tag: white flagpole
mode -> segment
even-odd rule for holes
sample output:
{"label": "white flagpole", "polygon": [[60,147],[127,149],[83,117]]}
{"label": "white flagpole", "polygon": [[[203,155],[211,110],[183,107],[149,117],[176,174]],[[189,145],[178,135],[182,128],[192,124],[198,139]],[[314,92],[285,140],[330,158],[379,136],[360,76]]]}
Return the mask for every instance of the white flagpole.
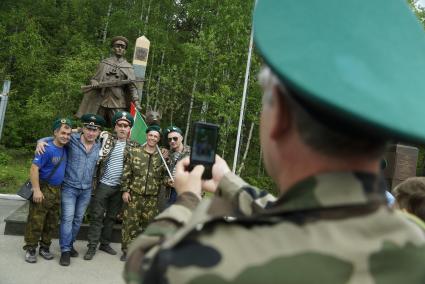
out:
{"label": "white flagpole", "polygon": [[[247,92],[247,88],[249,80],[249,73],[250,69],[252,52],[253,40],[253,27],[252,27],[249,46],[248,56],[246,68],[244,85],[240,114],[239,121],[237,138],[234,155],[232,172],[235,173],[239,154],[239,148],[241,132],[243,120],[244,111]],[[255,5],[256,3],[255,1],[254,8],[255,10]]]}

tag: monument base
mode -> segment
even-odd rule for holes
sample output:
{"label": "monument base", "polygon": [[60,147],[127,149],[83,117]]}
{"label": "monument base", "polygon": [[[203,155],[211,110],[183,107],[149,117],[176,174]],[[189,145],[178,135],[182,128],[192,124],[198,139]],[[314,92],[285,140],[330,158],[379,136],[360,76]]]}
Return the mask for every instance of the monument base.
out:
{"label": "monument base", "polygon": [[[29,202],[25,202],[22,206],[17,209],[5,219],[5,226],[4,235],[19,235],[23,236],[25,232],[25,228],[27,220],[28,213],[29,207]],[[121,242],[121,224],[115,224],[112,235],[112,242],[119,243]],[[80,228],[80,230],[77,236],[77,240],[87,240],[87,236],[89,224],[83,223]],[[54,234],[54,238],[59,238],[59,226]]]}
{"label": "monument base", "polygon": [[416,176],[416,169],[419,151],[418,148],[411,146],[399,144],[394,144],[389,147],[384,157],[387,162],[387,166],[384,170],[384,176],[390,190],[408,178]]}

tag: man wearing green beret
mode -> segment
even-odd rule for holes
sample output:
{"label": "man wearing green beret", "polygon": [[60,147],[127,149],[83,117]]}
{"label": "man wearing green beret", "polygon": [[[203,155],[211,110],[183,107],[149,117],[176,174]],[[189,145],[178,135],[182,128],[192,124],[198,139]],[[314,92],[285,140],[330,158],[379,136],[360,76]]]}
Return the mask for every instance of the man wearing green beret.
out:
{"label": "man wearing green beret", "polygon": [[[165,132],[169,146],[169,152],[166,154],[167,158],[167,163],[170,171],[173,178],[175,177],[175,167],[178,161],[179,161],[185,157],[190,155],[191,150],[189,146],[183,144],[183,134],[182,130],[178,127],[172,125],[167,128]],[[168,198],[166,206],[170,206],[170,205],[174,204],[177,198],[177,194],[175,190],[173,181],[170,177],[167,181],[167,185],[166,190]]]}
{"label": "man wearing green beret", "polygon": [[[61,250],[61,257],[59,263],[63,266],[70,266],[70,257],[76,257],[79,255],[73,245],[79,232],[80,228],[86,209],[89,204],[92,192],[93,182],[93,176],[99,156],[99,151],[101,147],[100,143],[97,139],[101,128],[105,122],[102,116],[88,113],[82,116],[81,121],[83,124],[82,132],[76,132],[72,133],[69,144],[65,145],[68,152],[69,161],[65,171],[65,175],[61,191],[61,213],[59,242]],[[42,138],[37,145],[37,152],[44,152],[46,144],[52,138]]]}
{"label": "man wearing green beret", "polygon": [[60,187],[64,178],[67,161],[67,152],[64,147],[69,142],[71,133],[72,123],[68,118],[59,118],[53,122],[53,140],[47,145],[51,146],[42,154],[36,154],[31,166],[30,173],[33,195],[30,201],[29,212],[25,232],[25,246],[23,247],[26,251],[25,260],[30,263],[37,262],[36,249],[40,243],[39,253],[44,259],[49,260],[53,259],[53,255],[50,250],[51,241],[54,233],[57,229],[59,219],[60,197]]}
{"label": "man wearing green beret", "polygon": [[[133,66],[124,58],[128,45],[128,39],[122,36],[114,36],[111,41],[111,48],[113,56],[101,61],[94,76],[91,80],[92,89],[85,93],[76,116],[80,117],[85,113],[96,113],[104,117],[108,126],[113,126],[112,120],[116,112],[121,111],[129,111],[130,105],[129,103],[132,102],[140,109],[138,94],[135,84],[131,83],[123,85],[119,82],[126,80],[135,80],[135,76]],[[108,87],[102,87],[103,83],[109,84]],[[117,86],[112,86],[115,81]]]}
{"label": "man wearing green beret", "polygon": [[128,139],[131,128],[133,126],[134,120],[129,112],[119,111],[114,116],[112,120],[114,127],[114,132],[112,135],[105,131],[101,133],[102,143],[101,155],[98,164],[96,177],[94,183],[96,187],[94,191],[89,208],[90,224],[88,231],[88,249],[84,257],[85,260],[91,260],[95,254],[99,243],[99,250],[115,256],[116,252],[110,245],[114,225],[116,222],[116,217],[122,207],[121,188],[121,180],[124,164],[123,160],[125,149],[140,146],[137,142]]}
{"label": "man wearing green beret", "polygon": [[[425,87],[425,40],[424,31],[405,1],[383,1],[332,0],[314,1],[270,0],[257,2],[253,22],[256,47],[265,64],[259,79],[264,93],[260,123],[260,136],[265,166],[280,192],[277,198],[248,184],[230,171],[225,161],[218,156],[212,170],[213,179],[206,181],[200,180],[204,169],[200,164],[188,173],[189,157],[177,164],[175,185],[178,195],[176,203],[160,214],[139,239],[135,240],[124,273],[127,283],[294,283],[425,283],[425,236],[420,227],[396,213],[386,205],[385,190],[380,181],[380,163],[388,141],[397,140],[425,143],[425,130],[422,123]],[[215,198],[201,201],[201,190],[217,192]]]}
{"label": "man wearing green beret", "polygon": [[124,155],[124,167],[122,179],[122,198],[125,204],[122,228],[122,250],[123,254],[121,260],[125,261],[129,244],[134,240],[141,230],[144,230],[149,223],[158,213],[158,195],[160,187],[164,180],[165,168],[158,150],[157,145],[161,136],[160,126],[153,125],[146,128],[147,140],[145,144],[139,147],[126,149]]}

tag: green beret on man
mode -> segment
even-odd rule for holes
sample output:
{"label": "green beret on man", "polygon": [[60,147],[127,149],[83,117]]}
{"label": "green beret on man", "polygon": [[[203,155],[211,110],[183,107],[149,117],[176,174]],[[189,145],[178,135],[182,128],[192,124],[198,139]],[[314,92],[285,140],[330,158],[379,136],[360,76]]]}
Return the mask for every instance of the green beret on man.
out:
{"label": "green beret on man", "polygon": [[113,46],[115,42],[119,40],[124,42],[126,45],[126,49],[128,46],[128,44],[129,42],[127,38],[122,36],[116,36],[112,38],[111,41],[111,47]]}
{"label": "green beret on man", "polygon": [[116,125],[116,123],[122,120],[127,122],[131,125],[129,126],[132,127],[134,123],[134,119],[132,115],[129,112],[125,111],[119,111],[118,113],[117,111],[112,119],[113,126],[114,125]]}
{"label": "green beret on man", "polygon": [[181,135],[183,135],[183,133],[181,129],[179,127],[175,126],[172,125],[172,126],[167,127],[165,133],[165,135],[168,135],[169,133],[176,132],[180,134]]}
{"label": "green beret on man", "polygon": [[102,116],[95,114],[87,113],[89,114],[84,114],[81,118],[81,120],[83,124],[86,128],[95,130],[100,128],[105,125],[106,122]]}
{"label": "green beret on man", "polygon": [[[334,0],[320,1],[293,1],[270,0],[258,2],[255,8],[253,25],[256,48],[266,64],[286,87],[285,91],[319,121],[324,121],[326,125],[339,124],[339,129],[369,134],[381,139],[425,143],[425,129],[422,124],[425,101],[425,39],[423,27],[405,1],[392,1],[384,0],[362,1],[355,0],[343,1]],[[385,11],[380,13],[383,6]]]}
{"label": "green beret on man", "polygon": [[146,133],[148,133],[152,131],[156,131],[157,132],[161,135],[161,128],[157,125],[153,125],[149,126],[146,130]]}
{"label": "green beret on man", "polygon": [[53,123],[53,125],[52,127],[54,131],[60,128],[63,124],[68,125],[71,129],[72,127],[72,120],[71,120],[68,118],[60,118],[56,119]]}

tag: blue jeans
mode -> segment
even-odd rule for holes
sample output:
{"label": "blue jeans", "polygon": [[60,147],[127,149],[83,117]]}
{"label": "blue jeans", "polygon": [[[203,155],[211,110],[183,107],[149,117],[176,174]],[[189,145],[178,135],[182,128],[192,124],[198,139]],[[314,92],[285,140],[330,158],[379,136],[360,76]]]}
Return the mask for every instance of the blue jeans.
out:
{"label": "blue jeans", "polygon": [[78,233],[87,207],[90,201],[91,195],[91,189],[81,189],[67,186],[63,186],[61,193],[61,210],[60,233],[60,237],[59,241],[61,252],[71,251],[74,242]]}

